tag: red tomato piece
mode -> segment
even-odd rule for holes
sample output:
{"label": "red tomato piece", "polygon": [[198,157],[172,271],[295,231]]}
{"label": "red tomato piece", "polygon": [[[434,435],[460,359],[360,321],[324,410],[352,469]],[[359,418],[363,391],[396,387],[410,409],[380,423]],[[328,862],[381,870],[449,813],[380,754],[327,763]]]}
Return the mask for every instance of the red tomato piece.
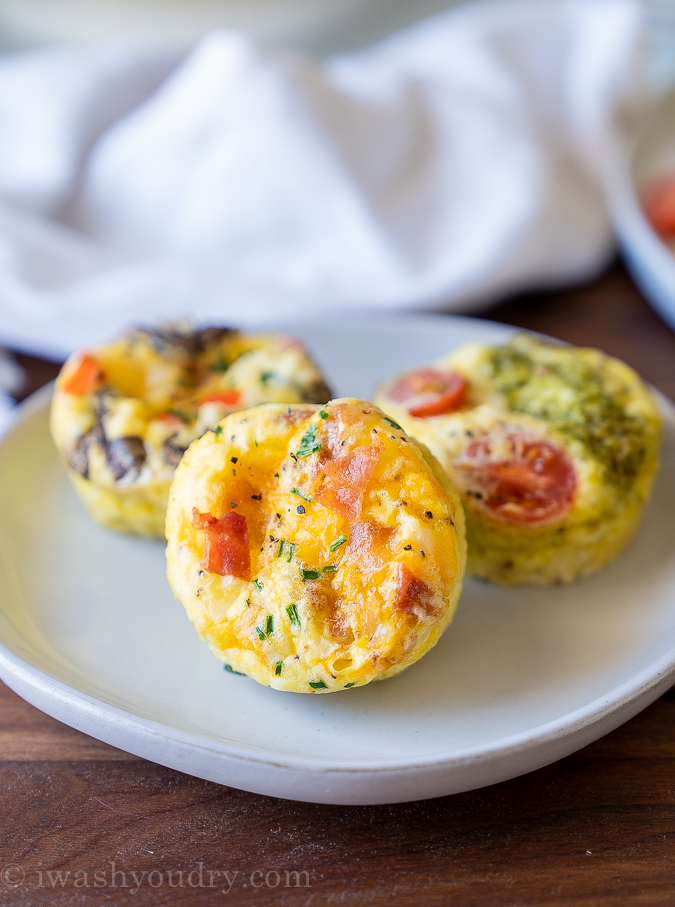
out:
{"label": "red tomato piece", "polygon": [[338,514],[350,520],[356,520],[360,516],[366,487],[373,473],[383,447],[379,442],[368,446],[358,446],[349,454],[320,464],[325,476],[324,481],[314,495],[314,500]]}
{"label": "red tomato piece", "polygon": [[246,520],[244,516],[233,511],[227,511],[219,520],[210,513],[201,513],[194,507],[192,513],[192,523],[195,529],[204,530],[204,550],[200,564],[207,572],[224,576],[229,575],[250,581],[250,553]]}
{"label": "red tomato piece", "polygon": [[564,516],[572,506],[576,490],[576,472],[573,462],[565,450],[550,441],[520,432],[514,432],[497,439],[486,438],[474,441],[455,462],[456,466],[466,471],[469,477],[469,494],[493,515],[511,523],[522,525],[543,524],[557,520]]}
{"label": "red tomato piece", "polygon": [[61,386],[62,390],[69,394],[80,396],[92,391],[99,385],[103,378],[103,370],[98,362],[92,357],[85,353],[81,359],[79,364],[76,369]]}
{"label": "red tomato piece", "polygon": [[462,375],[454,371],[445,372],[429,367],[408,373],[400,378],[388,389],[387,394],[391,400],[405,405],[408,412],[411,416],[422,418],[454,412],[464,404],[467,394],[467,382]]}
{"label": "red tomato piece", "polygon": [[207,403],[214,402],[222,403],[227,406],[235,406],[240,402],[241,396],[241,391],[234,389],[220,391],[214,392],[206,396],[200,400],[200,405]]}
{"label": "red tomato piece", "polygon": [[664,237],[675,235],[675,174],[660,179],[649,188],[643,199],[643,205],[646,217],[654,229]]}

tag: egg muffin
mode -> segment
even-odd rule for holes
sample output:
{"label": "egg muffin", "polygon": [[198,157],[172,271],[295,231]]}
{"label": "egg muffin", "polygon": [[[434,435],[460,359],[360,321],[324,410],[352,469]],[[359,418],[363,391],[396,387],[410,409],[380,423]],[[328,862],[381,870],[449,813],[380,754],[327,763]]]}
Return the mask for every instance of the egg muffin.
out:
{"label": "egg muffin", "polygon": [[592,573],[616,557],[633,537],[657,472],[661,422],[656,399],[637,374],[625,364],[595,349],[582,349],[546,341],[527,335],[518,335],[501,347],[470,343],[428,366],[383,384],[376,394],[376,402],[413,436],[429,447],[460,491],[466,514],[469,551],[468,573],[500,583],[565,583]]}
{"label": "egg muffin", "polygon": [[203,640],[228,668],[279,690],[307,693],[340,691],[393,675],[417,661],[438,639],[453,617],[461,589],[466,557],[464,518],[459,498],[435,459],[372,404],[345,397],[322,406],[270,404],[227,416],[216,428],[192,444],[179,464],[172,484],[166,520],[168,578],[173,591]]}
{"label": "egg muffin", "polygon": [[163,539],[166,504],[172,474],[189,444],[229,413],[267,402],[323,402],[331,397],[325,381],[304,347],[297,340],[279,334],[248,334],[215,326],[194,330],[185,325],[160,329],[137,329],[112,344],[70,356],[56,381],[50,420],[52,435],[71,480],[91,515],[100,523],[114,530]]}

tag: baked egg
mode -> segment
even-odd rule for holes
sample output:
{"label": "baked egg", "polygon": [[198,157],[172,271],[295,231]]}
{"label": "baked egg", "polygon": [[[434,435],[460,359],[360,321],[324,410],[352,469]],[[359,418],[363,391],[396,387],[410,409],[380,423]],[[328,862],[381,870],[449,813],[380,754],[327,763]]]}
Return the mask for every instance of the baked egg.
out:
{"label": "baked egg", "polygon": [[68,359],[56,381],[50,420],[52,435],[72,482],[91,515],[108,528],[145,536],[162,538],[169,486],[175,468],[189,444],[231,412],[268,402],[323,402],[331,397],[325,381],[304,347],[295,339],[280,334],[247,334],[214,326],[196,330],[186,327],[170,327],[161,329],[137,329],[113,343],[85,352],[77,352]]}
{"label": "baked egg", "polygon": [[432,450],[461,494],[467,519],[468,573],[501,583],[564,583],[592,573],[616,557],[633,537],[657,472],[661,421],[655,397],[637,374],[625,364],[597,350],[576,348],[519,334],[501,347],[470,343],[426,367],[397,377],[378,388],[375,401],[412,435]]}
{"label": "baked egg", "polygon": [[393,675],[414,663],[434,645],[453,617],[461,589],[466,557],[464,518],[460,500],[434,458],[373,404],[345,397],[320,406],[270,404],[228,415],[216,428],[191,444],[177,468],[171,487],[166,522],[168,579],[198,633],[227,668],[280,690],[315,694],[343,690]]}

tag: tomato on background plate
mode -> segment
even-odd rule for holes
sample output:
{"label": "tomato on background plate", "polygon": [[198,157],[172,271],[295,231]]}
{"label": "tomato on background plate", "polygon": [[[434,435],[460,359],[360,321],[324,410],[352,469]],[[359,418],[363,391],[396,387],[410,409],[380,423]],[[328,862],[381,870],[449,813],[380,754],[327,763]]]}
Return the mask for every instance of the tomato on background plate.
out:
{"label": "tomato on background plate", "polygon": [[387,396],[393,401],[404,405],[411,416],[421,418],[450,413],[460,408],[466,400],[468,386],[464,377],[456,371],[444,371],[431,367],[426,367],[406,374],[397,379],[387,390]]}

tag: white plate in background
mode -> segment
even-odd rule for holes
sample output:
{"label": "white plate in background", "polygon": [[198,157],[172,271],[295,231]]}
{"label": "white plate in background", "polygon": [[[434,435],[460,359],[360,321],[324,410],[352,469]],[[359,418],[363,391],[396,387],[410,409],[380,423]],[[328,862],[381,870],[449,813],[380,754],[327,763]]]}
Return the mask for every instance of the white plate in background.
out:
{"label": "white plate in background", "polygon": [[[443,795],[501,781],[545,765],[600,737],[653,701],[675,679],[675,552],[672,539],[675,508],[675,410],[664,402],[667,425],[663,470],[639,537],[623,557],[596,576],[566,588],[506,588],[468,580],[455,620],[435,649],[397,678],[332,695],[302,695],[278,692],[226,672],[198,638],[165,580],[163,544],[113,534],[91,522],[70,487],[47,432],[48,389],[24,404],[18,423],[0,444],[0,676],[12,688],[43,711],[99,739],[162,764],[213,781],[269,795],[309,801],[348,804],[396,802]],[[467,339],[494,341],[505,338],[511,329],[474,319],[418,316],[285,326],[309,344],[340,394],[369,395],[378,378],[424,363]]]}
{"label": "white plate in background", "polygon": [[616,150],[610,157],[606,174],[606,186],[613,220],[628,268],[642,292],[666,321],[675,329],[675,255],[647,221],[641,206],[641,197],[650,185],[664,175],[675,174],[675,91],[655,102],[630,150]]}

